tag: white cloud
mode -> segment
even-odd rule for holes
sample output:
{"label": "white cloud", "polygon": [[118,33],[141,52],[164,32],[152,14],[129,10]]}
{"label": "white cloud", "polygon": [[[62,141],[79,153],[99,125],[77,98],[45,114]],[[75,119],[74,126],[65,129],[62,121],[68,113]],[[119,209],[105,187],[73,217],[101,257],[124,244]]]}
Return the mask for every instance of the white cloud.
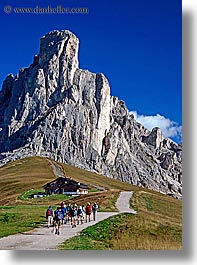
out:
{"label": "white cloud", "polygon": [[149,130],[151,130],[155,127],[159,127],[165,137],[174,138],[178,140],[180,140],[182,137],[182,126],[179,125],[175,122],[159,114],[152,116],[139,115],[136,111],[130,111],[131,114],[133,114],[136,121],[140,123],[146,128]]}

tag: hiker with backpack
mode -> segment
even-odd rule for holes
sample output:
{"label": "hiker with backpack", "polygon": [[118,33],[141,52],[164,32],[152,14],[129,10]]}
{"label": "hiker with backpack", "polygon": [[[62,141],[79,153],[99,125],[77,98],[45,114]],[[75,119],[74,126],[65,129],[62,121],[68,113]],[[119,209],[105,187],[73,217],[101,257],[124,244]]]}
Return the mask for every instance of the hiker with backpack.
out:
{"label": "hiker with backpack", "polygon": [[60,229],[62,222],[62,221],[64,217],[63,213],[62,212],[61,207],[58,206],[56,211],[55,212],[55,221],[54,225],[55,229],[55,234],[59,235],[60,233]]}
{"label": "hiker with backpack", "polygon": [[96,216],[98,208],[98,206],[95,201],[93,205],[92,205],[93,219],[95,222],[96,220]]}
{"label": "hiker with backpack", "polygon": [[50,205],[48,209],[46,211],[47,227],[49,228],[53,223],[53,218],[54,212],[51,205]]}
{"label": "hiker with backpack", "polygon": [[77,219],[78,225],[80,221],[82,225],[83,224],[84,214],[82,207],[83,206],[79,206],[77,212]]}
{"label": "hiker with backpack", "polygon": [[69,224],[70,218],[72,223],[71,210],[71,205],[69,202],[66,208],[66,224],[68,222]]}
{"label": "hiker with backpack", "polygon": [[90,219],[92,208],[89,202],[88,202],[86,206],[86,210],[85,208],[86,214],[86,222],[87,224],[87,219],[88,219],[90,223]]}
{"label": "hiker with backpack", "polygon": [[71,222],[72,228],[76,227],[77,221],[77,206],[75,203],[71,209],[71,213],[70,211],[72,220]]}
{"label": "hiker with backpack", "polygon": [[63,218],[62,220],[62,224],[63,226],[66,216],[66,206],[64,201],[62,202],[61,203],[61,209],[63,217],[62,215]]}

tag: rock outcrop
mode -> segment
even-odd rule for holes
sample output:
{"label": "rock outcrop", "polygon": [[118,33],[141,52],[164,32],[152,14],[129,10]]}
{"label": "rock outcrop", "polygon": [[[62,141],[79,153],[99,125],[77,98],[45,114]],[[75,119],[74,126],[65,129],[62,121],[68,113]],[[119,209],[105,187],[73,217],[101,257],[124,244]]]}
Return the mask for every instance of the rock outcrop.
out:
{"label": "rock outcrop", "polygon": [[21,69],[16,76],[9,74],[3,83],[0,98],[0,165],[23,157],[36,155],[50,157],[57,161],[68,163],[75,166],[98,172],[112,178],[119,179],[133,184],[162,192],[180,198],[182,194],[182,147],[163,136],[159,128],[155,128],[150,132],[135,120],[126,107],[124,102],[110,95],[110,87],[108,81],[104,75],[100,73],[95,74],[79,68],[78,55],[79,39],[69,31],[63,31],[53,31],[41,38],[39,55],[35,56],[33,62],[29,68]]}

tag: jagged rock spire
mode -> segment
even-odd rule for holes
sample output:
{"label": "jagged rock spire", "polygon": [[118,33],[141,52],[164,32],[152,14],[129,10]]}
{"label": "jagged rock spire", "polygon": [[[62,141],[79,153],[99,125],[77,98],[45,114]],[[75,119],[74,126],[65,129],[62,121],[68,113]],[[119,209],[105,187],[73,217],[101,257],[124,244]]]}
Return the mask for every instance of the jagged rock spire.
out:
{"label": "jagged rock spire", "polygon": [[137,123],[126,107],[124,102],[115,97],[110,97],[110,87],[108,81],[104,75],[100,73],[96,74],[79,68],[78,57],[79,40],[74,34],[67,30],[59,31],[55,30],[41,38],[39,55],[35,56],[32,64],[27,68],[21,69],[15,77],[9,75],[4,81],[0,97],[0,166],[9,161],[28,156],[36,155],[50,157],[56,160],[101,173],[110,177],[159,191],[178,197],[182,195],[182,178],[181,157],[182,148],[162,135],[159,129],[155,128],[150,132],[144,128],[141,124]]}

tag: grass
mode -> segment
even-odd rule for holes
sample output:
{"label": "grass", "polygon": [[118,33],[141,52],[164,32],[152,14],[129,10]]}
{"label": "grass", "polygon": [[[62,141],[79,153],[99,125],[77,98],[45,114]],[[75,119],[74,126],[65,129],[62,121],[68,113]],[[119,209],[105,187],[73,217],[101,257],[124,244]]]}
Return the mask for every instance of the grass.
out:
{"label": "grass", "polygon": [[166,225],[155,225],[150,218],[148,219],[141,215],[139,216],[134,216],[130,214],[125,213],[112,217],[84,230],[81,235],[70,239],[66,241],[61,245],[60,245],[59,249],[70,250],[84,250],[88,249],[93,250],[93,249],[114,250],[144,250],[181,249],[181,233],[179,228]]}
{"label": "grass", "polygon": [[46,191],[43,189],[31,189],[26,191],[18,197],[18,199],[23,200],[28,200],[32,198],[31,196],[38,193],[43,193]]}
{"label": "grass", "polygon": [[0,237],[6,236],[11,234],[20,233],[33,229],[46,221],[45,216],[46,207],[50,204],[55,208],[62,200],[80,205],[96,201],[100,207],[98,211],[117,211],[115,204],[120,192],[124,190],[133,190],[134,194],[130,204],[138,213],[137,215],[127,214],[119,214],[97,224],[84,230],[81,235],[73,238],[61,245],[59,249],[126,249],[124,250],[141,249],[151,250],[154,249],[182,249],[182,202],[175,199],[150,190],[137,187],[127,183],[108,178],[98,174],[67,165],[61,164],[67,177],[71,177],[75,180],[89,185],[91,191],[86,195],[68,198],[64,195],[52,196],[34,199],[28,198],[32,193],[42,190],[42,186],[56,177],[53,172],[50,160],[45,158],[37,157],[30,157],[10,163],[0,168],[0,206]]}
{"label": "grass", "polygon": [[182,202],[167,196],[155,193],[138,191],[134,193],[133,199],[131,200],[131,204],[138,211],[137,215],[130,214],[126,213],[111,217],[93,226],[83,230],[81,234],[64,242],[64,243],[59,246],[59,249],[66,250],[74,250],[78,249],[82,250],[91,249],[101,249],[106,250],[110,249],[115,250],[177,250],[182,249]]}
{"label": "grass", "polygon": [[159,219],[159,215],[162,219],[162,217],[166,220],[171,220],[171,222],[173,222],[181,224],[182,222],[182,201],[181,201],[159,193],[154,193],[151,191],[140,191],[138,192],[134,192],[134,194],[131,203],[131,207],[138,211],[139,212],[146,213],[148,212],[152,214],[150,215],[156,215]]}
{"label": "grass", "polygon": [[32,195],[39,193],[40,193],[44,194],[45,190],[43,189],[32,189],[25,192],[18,197],[18,199],[24,201],[23,205],[24,204],[26,203],[29,204],[37,204],[38,201],[38,204],[46,203],[47,202],[48,204],[53,202],[58,203],[61,201],[69,199],[73,197],[71,196],[60,194],[54,194],[36,198],[33,198]]}
{"label": "grass", "polygon": [[16,206],[0,206],[0,237],[4,237],[12,234],[21,233],[25,232],[37,227],[46,222],[45,214],[46,210],[46,207],[44,206],[30,205],[32,206],[24,205],[20,205]]}
{"label": "grass", "polygon": [[101,190],[112,190],[110,189],[121,190],[129,191],[131,190],[135,191],[136,190],[141,190],[139,187],[132,185],[128,183],[106,177],[96,173],[85,170],[61,163],[62,166],[67,177],[71,177],[77,181],[83,183],[84,183],[89,185],[91,189],[95,188]]}
{"label": "grass", "polygon": [[41,189],[44,184],[54,179],[55,177],[51,168],[50,163],[47,159],[45,159],[38,157],[32,157],[28,158],[22,159],[8,164],[0,168],[0,205],[13,205],[17,204],[17,200],[20,195],[28,190],[33,189]]}

